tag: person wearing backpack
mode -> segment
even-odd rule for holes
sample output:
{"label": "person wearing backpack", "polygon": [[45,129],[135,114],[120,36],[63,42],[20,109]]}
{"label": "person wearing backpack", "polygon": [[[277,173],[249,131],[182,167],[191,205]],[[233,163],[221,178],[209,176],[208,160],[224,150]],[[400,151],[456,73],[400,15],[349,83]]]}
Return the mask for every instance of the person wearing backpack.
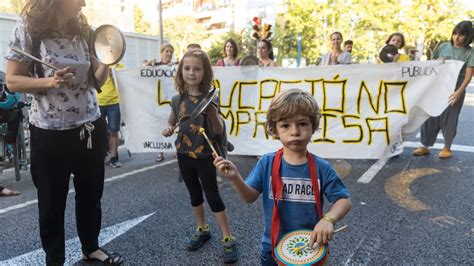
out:
{"label": "person wearing backpack", "polygon": [[100,112],[94,88],[100,88],[107,78],[109,67],[99,62],[90,52],[87,40],[90,35],[91,29],[81,11],[85,4],[85,0],[28,0],[12,33],[10,45],[29,53],[61,70],[56,71],[51,68],[33,63],[29,58],[8,49],[5,58],[7,62],[7,86],[11,91],[29,93],[33,95],[29,118],[31,138],[31,175],[37,189],[38,199],[40,238],[46,255],[46,265],[62,265],[65,261],[65,232],[64,223],[66,203],[71,173],[74,177],[76,223],[84,260],[113,265],[121,264],[123,260],[120,255],[107,252],[99,247],[98,238],[101,227],[101,201],[104,185],[104,143],[106,139],[106,128],[104,120],[100,118]]}
{"label": "person wearing backpack", "polygon": [[[203,114],[195,118],[191,116],[192,112],[204,101],[211,88],[213,79],[213,71],[207,54],[201,50],[193,50],[186,53],[179,64],[175,80],[175,86],[179,94],[172,97],[171,110],[168,121],[168,125],[162,132],[163,136],[168,137],[173,135],[178,126],[178,132],[175,143],[177,154],[179,169],[189,194],[194,218],[196,223],[196,229],[187,246],[187,251],[195,251],[201,248],[211,237],[211,232],[206,220],[204,205],[204,194],[221,230],[224,251],[224,264],[238,262],[237,242],[231,232],[225,205],[220,195],[216,177],[216,169],[213,164],[212,148],[207,144],[204,136],[200,133],[201,128],[208,132],[211,139],[223,131],[223,125],[220,117],[218,104],[210,104]],[[184,120],[185,116],[190,119]]]}

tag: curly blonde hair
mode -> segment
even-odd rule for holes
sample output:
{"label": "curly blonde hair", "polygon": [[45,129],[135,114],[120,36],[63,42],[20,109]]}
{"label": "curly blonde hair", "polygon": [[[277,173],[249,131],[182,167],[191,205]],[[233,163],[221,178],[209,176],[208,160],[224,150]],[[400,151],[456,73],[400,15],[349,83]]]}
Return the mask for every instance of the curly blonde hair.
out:
{"label": "curly blonde hair", "polygon": [[[60,0],[29,0],[26,4],[21,13],[20,16],[25,19],[27,30],[30,35],[34,38],[50,38],[61,37],[60,33],[56,31],[54,26],[56,22],[55,20],[57,12],[57,5]],[[86,17],[81,13],[79,13],[78,17],[70,19],[67,26],[68,33],[75,36],[83,35],[89,32],[90,26],[88,25]]]}
{"label": "curly blonde hair", "polygon": [[313,134],[318,129],[321,116],[321,113],[318,105],[314,97],[309,93],[300,89],[294,89],[296,88],[283,91],[276,96],[272,101],[267,111],[265,128],[267,133],[273,136],[277,136],[276,125],[277,122],[297,115],[308,116],[312,125]]}

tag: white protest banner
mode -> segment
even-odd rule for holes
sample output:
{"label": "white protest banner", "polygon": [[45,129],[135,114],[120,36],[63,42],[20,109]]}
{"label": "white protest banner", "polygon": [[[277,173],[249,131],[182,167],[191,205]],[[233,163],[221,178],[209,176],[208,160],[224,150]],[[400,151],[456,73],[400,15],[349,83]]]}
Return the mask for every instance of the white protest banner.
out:
{"label": "white protest banner", "polygon": [[[413,132],[430,116],[439,116],[448,105],[447,98],[454,91],[457,77],[463,63],[459,61],[427,61],[384,64],[369,64],[326,66],[299,68],[263,68],[255,66],[214,68],[214,74],[220,90],[219,94],[221,109],[227,125],[228,140],[234,144],[235,150],[230,154],[251,155],[259,155],[277,150],[281,146],[280,142],[266,135],[264,128],[266,111],[273,97],[281,91],[290,88],[298,88],[310,92],[316,99],[322,111],[321,126],[313,136],[308,150],[326,158],[376,159],[400,154],[403,148],[402,135]],[[116,71],[122,117],[125,123],[125,144],[131,152],[174,151],[175,136],[166,138],[161,135],[162,130],[166,127],[169,114],[171,109],[169,105],[171,98],[175,93],[173,77],[176,73],[176,66],[161,66],[153,68],[141,68],[121,70]]]}

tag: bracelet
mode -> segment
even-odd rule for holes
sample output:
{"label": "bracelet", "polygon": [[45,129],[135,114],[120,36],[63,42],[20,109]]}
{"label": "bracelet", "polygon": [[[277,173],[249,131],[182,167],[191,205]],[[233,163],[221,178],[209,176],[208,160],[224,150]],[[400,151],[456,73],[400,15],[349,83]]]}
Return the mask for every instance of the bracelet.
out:
{"label": "bracelet", "polygon": [[336,221],[335,220],[331,215],[327,214],[322,218],[322,219],[327,221],[334,225],[335,225]]}

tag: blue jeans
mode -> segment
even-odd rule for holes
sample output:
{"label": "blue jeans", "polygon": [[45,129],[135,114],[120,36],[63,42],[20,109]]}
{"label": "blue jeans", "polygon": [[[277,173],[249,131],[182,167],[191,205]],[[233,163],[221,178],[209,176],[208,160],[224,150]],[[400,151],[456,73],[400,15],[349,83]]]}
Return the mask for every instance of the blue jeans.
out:
{"label": "blue jeans", "polygon": [[100,106],[101,117],[102,116],[107,122],[107,129],[111,132],[115,133],[119,131],[120,127],[121,119],[121,115],[120,111],[119,104],[112,104],[114,105]]}

